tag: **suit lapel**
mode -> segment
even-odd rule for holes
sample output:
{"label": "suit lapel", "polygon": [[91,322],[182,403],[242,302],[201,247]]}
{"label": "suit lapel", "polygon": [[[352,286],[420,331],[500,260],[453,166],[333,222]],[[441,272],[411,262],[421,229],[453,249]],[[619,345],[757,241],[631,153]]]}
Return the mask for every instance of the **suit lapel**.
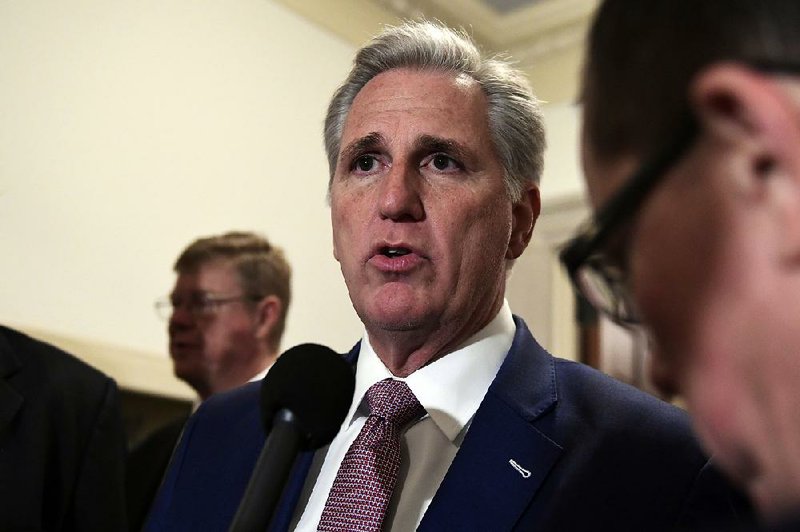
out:
{"label": "suit lapel", "polygon": [[472,421],[462,445],[423,518],[418,530],[512,530],[519,517],[529,505],[562,452],[562,448],[534,426],[534,422],[546,416],[557,403],[554,361],[533,339],[523,322],[516,319],[517,331],[510,351]]}
{"label": "suit lapel", "polygon": [[9,379],[21,369],[22,365],[21,361],[12,348],[4,334],[0,330],[0,434],[5,429],[14,418],[21,407],[23,403],[23,398],[10,384]]}
{"label": "suit lapel", "polygon": [[[464,441],[419,526],[418,531],[465,530],[512,530],[521,515],[530,504],[562,452],[561,446],[546,436],[534,425],[544,424],[557,401],[555,365],[551,356],[538,345],[523,322],[515,317],[517,329],[511,349],[472,421]],[[313,453],[308,453],[297,462],[290,492],[285,493],[279,511],[282,515],[271,530],[286,530],[313,457]],[[356,364],[360,343],[345,357],[352,365]]]}

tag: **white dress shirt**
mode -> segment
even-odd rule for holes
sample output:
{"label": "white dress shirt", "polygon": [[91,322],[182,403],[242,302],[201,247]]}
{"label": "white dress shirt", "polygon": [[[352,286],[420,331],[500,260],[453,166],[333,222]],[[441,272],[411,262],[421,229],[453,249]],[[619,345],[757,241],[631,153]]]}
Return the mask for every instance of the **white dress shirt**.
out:
{"label": "white dress shirt", "polygon": [[315,531],[342,459],[364,424],[369,413],[365,397],[366,391],[375,383],[386,378],[405,381],[427,412],[425,416],[406,430],[401,439],[401,464],[396,487],[384,523],[384,529],[400,532],[416,529],[456,454],[472,419],[512,344],[515,328],[509,304],[505,301],[495,319],[455,351],[419,369],[404,379],[394,377],[376,355],[366,333],[362,339],[356,372],[356,381],[353,404],[340,430],[328,448],[317,452],[294,516],[295,530],[306,532]]}

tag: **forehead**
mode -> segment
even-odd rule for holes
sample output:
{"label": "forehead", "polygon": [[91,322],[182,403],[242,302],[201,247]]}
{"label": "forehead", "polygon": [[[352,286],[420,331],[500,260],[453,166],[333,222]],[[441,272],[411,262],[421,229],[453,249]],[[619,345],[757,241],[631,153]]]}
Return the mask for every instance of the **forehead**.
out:
{"label": "forehead", "polygon": [[176,280],[175,291],[205,291],[218,292],[238,288],[240,284],[239,275],[233,260],[227,259],[213,259],[213,260],[202,263],[195,269],[190,271],[179,273]]}
{"label": "forehead", "polygon": [[448,72],[418,70],[401,68],[387,71],[376,76],[363,87],[354,100],[346,120],[343,135],[343,143],[377,132],[399,140],[405,137],[412,138],[422,135],[429,135],[466,141],[474,144],[488,141],[489,131],[486,98],[479,84],[473,78]]}
{"label": "forehead", "polygon": [[585,131],[582,135],[581,146],[581,157],[583,170],[590,200],[594,209],[602,207],[624,184],[638,168],[639,163],[638,158],[631,156],[619,156],[611,158],[598,151],[597,147],[592,143]]}

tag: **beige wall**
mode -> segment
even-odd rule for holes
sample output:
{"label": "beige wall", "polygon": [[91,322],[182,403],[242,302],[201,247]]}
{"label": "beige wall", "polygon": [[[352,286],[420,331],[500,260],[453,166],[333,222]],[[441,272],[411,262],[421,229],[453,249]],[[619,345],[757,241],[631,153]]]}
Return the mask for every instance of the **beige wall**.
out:
{"label": "beige wall", "polygon": [[541,344],[558,356],[573,359],[577,359],[576,329],[574,323],[574,302],[570,285],[557,257],[560,247],[589,212],[584,198],[579,163],[578,138],[579,110],[573,105],[547,105],[544,109],[548,146],[545,155],[545,167],[541,182],[542,212],[535,228],[531,244],[515,265],[507,285],[507,297],[514,312],[524,317],[534,335]]}
{"label": "beige wall", "polygon": [[[169,372],[165,350],[164,324],[156,318],[151,303],[172,288],[171,264],[179,250],[196,236],[233,229],[259,230],[284,247],[294,267],[294,300],[283,348],[305,341],[321,342],[346,351],[362,332],[331,254],[329,214],[325,201],[327,173],[320,132],[326,101],[350,65],[355,47],[273,1],[121,0],[0,2],[0,250],[0,321],[69,342],[70,347],[113,374],[125,386],[148,391],[147,371]],[[569,179],[567,195],[578,181],[575,176],[546,176],[545,197],[566,193],[556,180]],[[574,147],[551,141],[549,159],[574,158]],[[556,108],[554,121],[574,120],[573,113]],[[141,358],[148,362],[138,370],[126,359]],[[185,396],[189,391],[176,385],[173,393]]]}
{"label": "beige wall", "polygon": [[313,339],[346,350],[361,332],[332,257],[325,193],[327,171],[320,134],[326,101],[348,67],[354,48],[273,2],[261,0],[215,1],[185,0],[99,0],[0,2],[0,250],[0,321],[165,356],[164,324],[156,318],[151,303],[172,288],[171,264],[179,250],[196,236],[235,228],[260,230],[285,248],[295,270],[295,304],[290,315],[285,346]]}

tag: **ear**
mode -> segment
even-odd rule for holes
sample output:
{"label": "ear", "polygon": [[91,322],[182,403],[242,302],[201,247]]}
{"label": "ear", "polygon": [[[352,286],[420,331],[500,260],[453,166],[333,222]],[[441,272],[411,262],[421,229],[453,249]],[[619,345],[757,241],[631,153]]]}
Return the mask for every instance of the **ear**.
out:
{"label": "ear", "polygon": [[255,322],[255,336],[260,340],[264,340],[268,339],[278,320],[283,310],[283,306],[281,301],[276,295],[270,295],[260,300],[256,305],[256,309],[254,314]]}
{"label": "ear", "polygon": [[532,183],[522,194],[521,198],[512,205],[512,226],[511,233],[506,254],[506,259],[512,260],[518,258],[526,248],[530,241],[534,227],[540,213],[541,205],[539,187]]}
{"label": "ear", "polygon": [[701,129],[715,141],[724,143],[745,166],[736,168],[737,184],[745,199],[745,208],[755,212],[764,213],[778,244],[777,251],[782,258],[791,258],[794,262],[800,255],[800,96],[796,82],[782,81],[774,75],[763,74],[735,64],[722,63],[707,68],[695,78],[690,91],[691,104],[701,124]]}

